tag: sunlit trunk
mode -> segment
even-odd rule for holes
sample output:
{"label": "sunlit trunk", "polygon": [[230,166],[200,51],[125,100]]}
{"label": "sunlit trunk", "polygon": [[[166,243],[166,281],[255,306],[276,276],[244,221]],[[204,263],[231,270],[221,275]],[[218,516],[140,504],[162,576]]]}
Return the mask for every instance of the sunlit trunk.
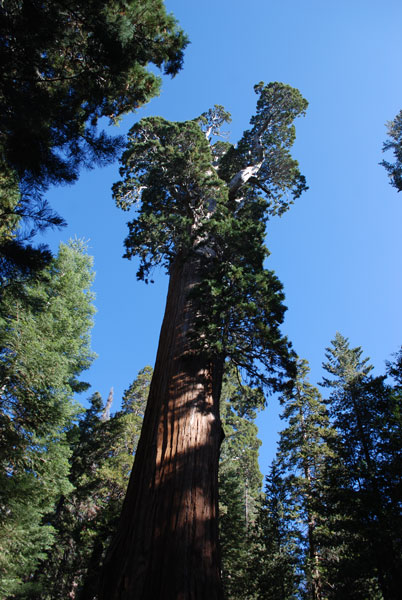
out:
{"label": "sunlit trunk", "polygon": [[218,543],[217,507],[218,503],[218,459],[222,433],[218,408],[223,362],[213,362],[192,349],[189,334],[193,328],[196,306],[189,293],[199,280],[199,257],[183,261],[178,258],[172,267],[165,313],[160,336],[158,352],[139,444],[117,535],[107,556],[99,600],[222,600]]}

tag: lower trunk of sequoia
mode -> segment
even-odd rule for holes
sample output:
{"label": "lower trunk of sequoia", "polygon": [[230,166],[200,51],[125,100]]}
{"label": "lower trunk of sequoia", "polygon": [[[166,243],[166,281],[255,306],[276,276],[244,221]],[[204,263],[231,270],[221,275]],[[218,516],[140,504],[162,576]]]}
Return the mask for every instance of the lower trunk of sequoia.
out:
{"label": "lower trunk of sequoia", "polygon": [[223,362],[213,362],[191,350],[188,336],[193,324],[196,307],[188,295],[199,279],[199,260],[195,258],[184,262],[176,261],[172,268],[165,314],[161,331],[156,363],[141,435],[117,534],[106,558],[101,586],[100,600],[219,600],[223,598],[220,574],[217,513],[218,497],[218,461],[222,432],[219,416],[219,401]]}

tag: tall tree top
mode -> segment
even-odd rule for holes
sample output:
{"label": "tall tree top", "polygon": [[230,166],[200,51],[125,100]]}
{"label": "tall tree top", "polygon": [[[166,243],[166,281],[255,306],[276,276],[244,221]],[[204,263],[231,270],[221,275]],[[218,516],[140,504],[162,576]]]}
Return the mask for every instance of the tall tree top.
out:
{"label": "tall tree top", "polygon": [[306,112],[307,102],[297,90],[279,82],[266,84],[260,83],[254,87],[258,97],[256,114],[251,118],[252,128],[244,133],[237,146],[215,139],[224,123],[230,121],[230,115],[222,106],[216,106],[192,121],[180,122],[169,122],[159,116],[143,119],[130,130],[128,146],[122,157],[121,180],[113,189],[117,204],[125,210],[138,206],[137,216],[129,225],[130,233],[126,241],[127,257],[138,253],[143,260],[138,275],[142,279],[154,264],[168,264],[184,248],[202,245],[207,238],[204,231],[209,230],[230,213],[237,220],[241,219],[242,213],[254,210],[253,223],[262,222],[269,216],[283,213],[306,188],[305,179],[300,173],[297,161],[291,157],[290,151],[295,139],[294,119]]}
{"label": "tall tree top", "polygon": [[337,332],[334,339],[331,342],[332,346],[326,349],[326,354],[327,362],[323,362],[323,367],[329,374],[333,375],[334,379],[323,378],[322,386],[326,387],[347,387],[358,383],[367,376],[372,371],[373,366],[369,364],[369,358],[362,358],[363,351],[361,347],[350,348],[349,344],[349,340]]}
{"label": "tall tree top", "polygon": [[191,121],[169,122],[159,116],[143,119],[130,130],[127,148],[122,157],[121,180],[112,187],[117,205],[126,210],[134,209],[126,242],[126,258],[140,257],[137,277],[146,281],[156,264],[164,266],[169,270],[173,264],[198,256],[200,279],[192,293],[199,306],[194,327],[194,347],[215,355],[230,357],[234,364],[256,378],[260,377],[257,363],[264,363],[270,373],[287,361],[289,344],[278,329],[284,314],[282,286],[273,273],[264,269],[264,260],[269,254],[264,244],[266,220],[271,216],[283,213],[306,187],[297,162],[289,153],[295,138],[293,119],[304,114],[307,104],[298,90],[276,82],[254,86],[258,97],[256,114],[251,118],[251,129],[246,131],[236,146],[221,140],[224,124],[230,122],[230,114],[221,106],[216,106]]}

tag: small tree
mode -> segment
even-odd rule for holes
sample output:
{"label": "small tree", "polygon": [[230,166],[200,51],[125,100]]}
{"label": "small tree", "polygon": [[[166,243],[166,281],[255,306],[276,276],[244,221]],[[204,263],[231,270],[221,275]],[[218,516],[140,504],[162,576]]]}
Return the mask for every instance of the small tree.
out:
{"label": "small tree", "polygon": [[292,494],[289,494],[289,487],[286,482],[280,465],[274,460],[267,475],[264,498],[258,514],[248,568],[250,584],[247,599],[254,600],[295,600],[300,598],[301,580],[301,567],[303,558],[301,549],[302,543],[298,524],[294,518],[295,513]]}
{"label": "small tree", "polygon": [[312,600],[322,600],[326,597],[325,558],[321,548],[321,539],[327,526],[323,517],[323,507],[326,502],[326,470],[328,462],[333,456],[330,444],[335,435],[335,431],[330,424],[327,408],[317,388],[311,385],[308,380],[309,367],[307,361],[298,359],[296,375],[280,398],[284,407],[282,416],[287,422],[287,426],[280,434],[277,459],[283,473],[283,482],[287,489],[293,506],[289,513],[289,517],[293,522],[295,528],[299,527],[301,544],[304,550],[303,565],[304,579],[308,597]]}

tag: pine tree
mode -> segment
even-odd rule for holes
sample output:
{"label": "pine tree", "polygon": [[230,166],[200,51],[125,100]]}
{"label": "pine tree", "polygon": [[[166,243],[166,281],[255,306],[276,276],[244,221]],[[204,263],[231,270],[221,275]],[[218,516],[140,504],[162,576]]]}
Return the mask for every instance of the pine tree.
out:
{"label": "pine tree", "polygon": [[332,487],[333,492],[332,505],[338,507],[337,512],[343,516],[338,525],[338,538],[343,549],[338,558],[337,569],[339,574],[334,573],[339,596],[354,598],[378,597],[379,589],[385,600],[398,598],[402,584],[401,575],[402,571],[400,545],[401,529],[397,526],[401,519],[395,520],[395,507],[390,500],[388,483],[385,478],[387,458],[383,452],[389,436],[388,429],[392,412],[392,401],[383,377],[374,377],[370,375],[372,368],[367,358],[362,358],[361,347],[350,348],[348,340],[338,333],[327,351],[327,362],[323,365],[332,378],[324,378],[323,385],[332,389],[328,402],[331,416],[338,433],[335,449],[338,466],[331,471],[337,485]]}
{"label": "pine tree", "polygon": [[252,534],[261,497],[262,477],[258,462],[258,453],[261,442],[257,436],[258,430],[255,424],[256,412],[251,406],[256,405],[263,405],[264,398],[260,390],[242,385],[237,372],[229,372],[224,375],[220,406],[222,423],[225,437],[221,447],[219,467],[219,524],[220,544],[222,555],[222,573],[225,595],[228,600],[245,600],[248,596],[248,564]]}
{"label": "pine tree", "polygon": [[[10,0],[0,5],[0,54],[2,64],[7,65],[7,74],[2,78],[0,99],[0,144],[3,168],[11,170],[9,175],[17,175],[23,197],[33,203],[36,195],[50,184],[75,181],[80,164],[88,167],[114,157],[122,139],[114,139],[95,129],[100,117],[107,117],[114,123],[125,113],[132,111],[158,93],[160,80],[149,66],[156,66],[173,76],[182,67],[183,53],[187,40],[173,16],[167,14],[162,0],[95,0],[71,0],[67,3],[61,0],[39,2],[23,2]],[[18,208],[20,214],[29,209],[29,201],[27,206]]]}
{"label": "pine tree", "polygon": [[69,597],[81,600],[91,600],[95,598],[101,565],[107,547],[115,531],[130,473],[142,423],[152,372],[151,367],[145,367],[124,393],[121,410],[111,416],[106,414],[111,407],[104,403],[99,393],[91,395],[89,407],[68,433],[68,439],[72,452],[70,463],[70,475],[71,491],[62,498],[48,518],[55,530],[55,537],[52,546],[35,576],[38,592],[29,600],[61,600]]}
{"label": "pine tree", "polygon": [[[132,128],[129,146],[123,156],[122,181],[113,188],[118,204],[125,209],[140,201],[136,217],[129,224],[130,231],[126,242],[127,256],[139,255],[141,260],[138,276],[146,280],[153,266],[160,263],[169,269],[170,281],[165,313],[146,414],[118,533],[107,559],[100,598],[110,600],[129,596],[134,599],[207,598],[213,600],[222,597],[219,559],[217,546],[218,458],[222,434],[218,406],[225,358],[254,377],[261,376],[272,388],[289,363],[288,343],[278,331],[284,314],[282,287],[273,273],[264,269],[263,262],[267,254],[263,241],[267,216],[286,211],[291,201],[305,189],[305,183],[289,150],[295,138],[293,119],[305,111],[307,104],[298,91],[279,83],[264,86],[261,82],[255,89],[258,95],[257,112],[236,148],[228,144],[213,140],[229,117],[222,107],[217,107],[193,121],[170,123],[161,118],[144,119]],[[260,365],[266,367],[265,375],[261,372]]]}
{"label": "pine tree", "polygon": [[167,14],[162,0],[43,0],[9,0],[0,3],[0,63],[6,66],[0,85],[0,290],[6,279],[16,285],[25,272],[43,269],[52,258],[46,246],[31,247],[33,235],[49,227],[59,227],[65,224],[64,220],[52,210],[43,195],[51,185],[71,183],[77,180],[81,167],[90,168],[108,163],[116,157],[123,145],[123,136],[112,136],[96,127],[102,117],[107,117],[110,123],[117,123],[121,116],[136,109],[158,93],[161,81],[155,73],[155,66],[173,76],[181,69],[187,39],[172,15]]}
{"label": "pine tree", "polygon": [[300,598],[302,554],[299,550],[301,544],[300,531],[294,517],[293,497],[289,495],[289,487],[286,482],[281,468],[278,462],[274,460],[267,475],[264,498],[258,514],[248,568],[249,574],[249,600],[295,600]]}
{"label": "pine tree", "polygon": [[[380,423],[382,428],[386,433],[382,438],[378,454],[378,458],[381,462],[381,481],[383,485],[382,492],[392,514],[392,519],[395,531],[402,531],[402,488],[400,474],[402,470],[402,349],[395,356],[393,362],[387,362],[387,374],[393,379],[393,383],[388,387],[387,403],[386,404],[387,411],[383,411]],[[402,549],[395,549],[397,553],[402,554]]]}
{"label": "pine tree", "polygon": [[61,245],[57,256],[40,276],[27,280],[22,288],[8,287],[1,297],[0,346],[0,422],[1,426],[0,449],[1,472],[0,477],[0,545],[2,549],[0,560],[0,589],[3,597],[29,588],[28,578],[52,541],[53,528],[42,520],[61,496],[68,493],[71,488],[68,478],[70,450],[66,438],[66,431],[79,409],[73,401],[73,393],[87,387],[77,378],[84,369],[89,367],[94,357],[89,345],[89,336],[94,310],[90,288],[92,281],[92,262],[81,242],[75,242],[67,246]]}
{"label": "pine tree", "polygon": [[291,381],[281,398],[284,408],[282,416],[287,422],[287,426],[280,434],[277,458],[284,475],[284,484],[288,486],[294,509],[293,519],[299,520],[305,554],[304,563],[305,582],[308,596],[311,600],[322,600],[326,597],[325,586],[325,558],[320,547],[320,532],[325,526],[322,517],[322,507],[326,497],[325,471],[328,461],[332,456],[329,444],[336,434],[330,425],[327,409],[317,389],[310,384],[307,378],[310,371],[306,360],[298,360],[296,377]]}
{"label": "pine tree", "polygon": [[[326,407],[317,389],[310,384],[307,377],[310,370],[306,361],[298,359],[295,376],[288,382],[281,397],[283,408],[282,419],[286,420],[287,426],[280,433],[277,455],[267,482],[266,500],[260,515],[260,529],[257,533],[261,553],[271,555],[263,560],[254,555],[254,561],[261,570],[260,576],[256,575],[258,597],[291,598],[308,598],[312,600],[322,600],[327,597],[326,564],[328,557],[322,547],[322,540],[329,533],[324,508],[326,501],[326,469],[328,461],[333,456],[329,443],[336,433],[330,425]],[[254,565],[253,570],[259,572]]]}

